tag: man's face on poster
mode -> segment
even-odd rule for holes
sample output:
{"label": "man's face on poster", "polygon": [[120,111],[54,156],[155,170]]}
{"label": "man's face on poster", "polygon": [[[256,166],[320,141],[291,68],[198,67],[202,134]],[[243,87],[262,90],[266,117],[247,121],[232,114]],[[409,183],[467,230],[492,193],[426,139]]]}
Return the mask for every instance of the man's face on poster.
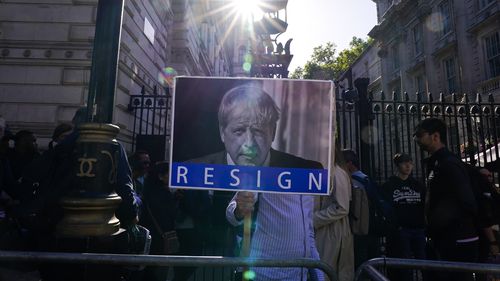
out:
{"label": "man's face on poster", "polygon": [[269,124],[269,122],[264,122],[260,121],[255,110],[243,107],[233,109],[228,115],[226,128],[220,128],[221,137],[227,152],[235,164],[249,166],[261,166],[263,165],[270,150],[275,134],[276,124]]}

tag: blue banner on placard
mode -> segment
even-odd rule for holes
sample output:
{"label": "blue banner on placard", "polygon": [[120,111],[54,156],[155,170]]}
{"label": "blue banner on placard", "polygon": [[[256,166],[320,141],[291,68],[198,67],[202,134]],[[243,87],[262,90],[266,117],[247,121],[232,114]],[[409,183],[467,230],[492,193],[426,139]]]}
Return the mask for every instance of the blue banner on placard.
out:
{"label": "blue banner on placard", "polygon": [[241,166],[173,162],[170,180],[171,187],[186,188],[230,190],[235,191],[241,190],[292,193],[317,194],[328,194],[328,173],[326,169],[281,168],[271,167]]}

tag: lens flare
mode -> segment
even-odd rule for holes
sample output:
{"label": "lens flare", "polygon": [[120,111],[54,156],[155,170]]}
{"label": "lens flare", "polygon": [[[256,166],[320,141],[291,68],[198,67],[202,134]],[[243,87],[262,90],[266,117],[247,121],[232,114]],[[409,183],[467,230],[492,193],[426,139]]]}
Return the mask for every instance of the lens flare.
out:
{"label": "lens flare", "polygon": [[251,270],[248,270],[243,273],[243,277],[247,280],[254,280],[256,276],[255,272]]}
{"label": "lens flare", "polygon": [[438,32],[442,31],[443,27],[441,23],[442,19],[442,14],[438,12],[435,12],[428,16],[425,22],[425,25],[428,30],[434,32]]}
{"label": "lens flare", "polygon": [[177,73],[172,67],[164,67],[158,74],[158,82],[164,86],[174,87],[173,86],[173,81]]}
{"label": "lens flare", "polygon": [[252,66],[253,58],[251,54],[247,53],[244,57],[244,62],[242,66],[242,67],[244,71],[249,73],[251,70]]}

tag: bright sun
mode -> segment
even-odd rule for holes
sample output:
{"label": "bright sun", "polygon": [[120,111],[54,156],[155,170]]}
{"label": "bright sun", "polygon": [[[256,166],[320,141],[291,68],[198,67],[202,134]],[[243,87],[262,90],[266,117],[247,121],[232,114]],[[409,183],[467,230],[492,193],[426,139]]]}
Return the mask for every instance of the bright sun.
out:
{"label": "bright sun", "polygon": [[256,20],[260,17],[262,17],[263,11],[259,8],[262,2],[259,0],[233,0],[234,2],[235,7],[237,11],[241,16],[248,17],[253,17],[254,20]]}

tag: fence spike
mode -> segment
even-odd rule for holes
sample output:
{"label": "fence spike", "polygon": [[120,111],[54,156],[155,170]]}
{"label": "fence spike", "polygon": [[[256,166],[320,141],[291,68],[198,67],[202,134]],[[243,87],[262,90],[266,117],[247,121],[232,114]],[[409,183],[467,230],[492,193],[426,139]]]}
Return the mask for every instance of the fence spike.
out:
{"label": "fence spike", "polygon": [[433,98],[432,92],[431,94],[429,91],[428,96],[428,102],[431,103],[432,103],[434,99]]}
{"label": "fence spike", "polygon": [[382,90],[381,93],[381,100],[385,100],[385,94]]}
{"label": "fence spike", "polygon": [[494,103],[494,98],[492,93],[490,92],[488,95],[488,100],[490,103]]}
{"label": "fence spike", "polygon": [[482,98],[480,93],[476,93],[476,102],[479,103],[482,101]]}
{"label": "fence spike", "polygon": [[404,94],[404,101],[408,102],[409,101],[409,97],[408,92],[405,91]]}
{"label": "fence spike", "polygon": [[416,100],[417,102],[421,102],[421,94],[418,90],[416,93]]}
{"label": "fence spike", "polygon": [[146,91],[145,89],[145,85],[144,84],[141,88],[141,94],[144,95],[145,95]]}
{"label": "fence spike", "polygon": [[398,92],[394,91],[392,93],[392,101],[396,101],[397,97],[397,93]]}
{"label": "fence spike", "polygon": [[153,90],[153,95],[157,95],[157,87],[158,86],[154,85]]}
{"label": "fence spike", "polygon": [[457,97],[456,93],[452,93],[451,97],[452,95],[452,99],[453,103],[456,103],[457,99]]}
{"label": "fence spike", "polygon": [[444,94],[441,92],[440,91],[439,98],[439,102],[444,102]]}

